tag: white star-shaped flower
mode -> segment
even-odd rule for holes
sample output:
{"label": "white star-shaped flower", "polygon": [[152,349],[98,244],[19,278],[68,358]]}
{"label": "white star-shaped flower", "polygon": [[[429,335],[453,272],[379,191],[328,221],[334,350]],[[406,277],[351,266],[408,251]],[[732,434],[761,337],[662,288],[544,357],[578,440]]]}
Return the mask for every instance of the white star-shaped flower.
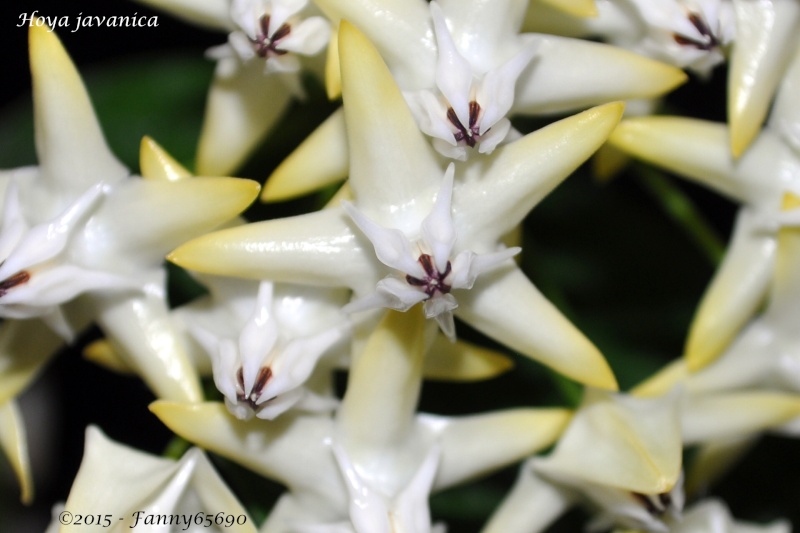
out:
{"label": "white star-shaped flower", "polygon": [[[294,296],[290,291],[281,291],[268,282],[261,282],[252,314],[245,323],[237,340],[230,338],[218,338],[208,331],[195,326],[192,332],[212,356],[213,375],[215,384],[225,397],[225,403],[237,418],[247,419],[253,416],[272,420],[292,407],[310,410],[329,410],[335,407],[336,400],[315,394],[304,386],[317,365],[317,361],[335,344],[348,336],[349,326],[341,315],[336,323],[330,319],[337,315],[333,305],[324,306],[323,302],[310,301],[298,290]],[[280,291],[275,297],[274,290]]]}
{"label": "white star-shaped flower", "polygon": [[266,425],[236,420],[221,403],[183,404],[158,400],[150,409],[172,430],[191,441],[285,485],[288,490],[270,514],[262,530],[324,533],[402,531],[421,533],[433,531],[428,506],[429,494],[499,469],[551,444],[564,428],[570,415],[565,409],[518,409],[461,417],[445,417],[415,413],[420,391],[426,347],[437,331],[419,315],[390,311],[369,337],[351,367],[346,393],[334,418],[326,414],[291,412]]}
{"label": "white star-shaped flower", "polygon": [[506,139],[512,128],[506,115],[514,103],[515,86],[517,79],[534,57],[535,49],[533,45],[525,46],[510,59],[488,71],[481,71],[482,65],[477,65],[463,56],[456,46],[438,3],[433,1],[430,8],[437,42],[436,90],[426,90],[404,93],[422,131],[434,138],[433,145],[442,154],[453,159],[466,160],[470,149],[476,147],[480,153],[491,153],[497,145]]}
{"label": "white star-shaped flower", "polygon": [[[175,250],[169,259],[190,269],[210,273],[299,284],[351,288],[357,299],[372,294],[385,275],[387,263],[401,275],[382,282],[378,299],[388,303],[394,297],[394,307],[406,307],[415,301],[429,300],[428,313],[441,317],[447,331],[453,302],[445,287],[473,287],[459,292],[455,315],[496,339],[576,379],[604,388],[615,388],[615,380],[601,355],[538,291],[509,258],[516,250],[499,251],[503,237],[520,223],[533,206],[602,144],[621,112],[622,104],[609,104],[555,124],[493,151],[483,173],[475,166],[450,188],[449,176],[443,186],[441,161],[415,123],[402,95],[373,46],[354,27],[343,24],[340,29],[343,88],[352,162],[350,185],[358,214],[352,219],[341,205],[306,215],[246,225],[207,235]],[[419,260],[425,253],[431,257],[429,273]],[[412,242],[431,249],[414,251]],[[385,235],[392,235],[390,243],[381,242]]]}
{"label": "white star-shaped flower", "polygon": [[[187,531],[191,533],[210,532],[256,533],[257,529],[253,520],[219,475],[203,452],[196,448],[190,449],[177,461],[151,455],[110,440],[97,427],[91,426],[87,429],[84,456],[63,509],[75,520],[78,515],[87,516],[81,509],[94,506],[103,508],[93,518],[99,519],[93,527],[100,527],[112,533],[120,533],[134,529],[170,532]],[[60,521],[55,516],[53,523],[56,528],[64,522]],[[206,523],[206,514],[211,516],[211,524]],[[198,523],[193,522],[198,513],[201,518]],[[221,523],[215,523],[216,516],[221,517]],[[65,524],[61,530],[70,529]]]}
{"label": "white star-shaped flower", "polygon": [[454,167],[451,163],[447,168],[441,189],[437,194],[431,213],[423,219],[417,232],[418,238],[412,242],[401,230],[384,228],[366,217],[351,204],[344,202],[344,208],[359,228],[373,244],[377,258],[384,264],[397,271],[399,276],[391,275],[378,282],[376,293],[351,303],[343,310],[350,312],[379,307],[384,307],[404,311],[423,301],[426,318],[435,318],[442,330],[451,340],[455,340],[455,327],[452,313],[458,306],[457,299],[450,293],[454,289],[471,289],[479,275],[501,264],[521,250],[516,247],[492,253],[478,255],[467,249],[451,257],[457,237],[451,214],[451,207],[454,173]]}

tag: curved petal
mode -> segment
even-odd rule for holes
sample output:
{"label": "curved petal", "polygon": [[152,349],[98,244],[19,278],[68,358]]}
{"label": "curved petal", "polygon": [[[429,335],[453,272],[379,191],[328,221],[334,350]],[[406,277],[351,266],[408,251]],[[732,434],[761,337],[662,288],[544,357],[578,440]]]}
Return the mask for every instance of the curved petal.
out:
{"label": "curved petal", "polygon": [[363,350],[356,358],[351,367],[348,387],[337,416],[339,429],[343,439],[342,443],[356,458],[362,454],[394,448],[407,440],[410,435],[420,390],[423,361],[426,345],[433,339],[434,331],[431,323],[425,321],[421,313],[388,311],[381,322],[370,336]]}
{"label": "curved petal", "polygon": [[168,427],[177,434],[207,450],[227,458],[266,477],[280,481],[292,489],[318,495],[322,500],[339,499],[343,509],[345,488],[337,472],[335,461],[327,443],[331,436],[333,421],[328,417],[286,415],[268,423],[250,423],[233,418],[222,403],[196,403],[192,404],[157,401],[150,405],[150,410]]}
{"label": "curved petal", "polygon": [[134,262],[150,266],[160,264],[165,254],[174,247],[196,236],[207,232],[234,218],[255,200],[260,188],[255,181],[233,178],[194,178],[190,180],[167,181],[161,180],[128,180],[120,184],[109,194],[81,236],[80,252],[86,260],[115,263],[119,269],[119,261]]}
{"label": "curved petal", "polygon": [[624,106],[620,102],[597,107],[557,122],[534,132],[494,152],[481,179],[461,184],[454,196],[453,214],[460,238],[465,242],[476,240],[483,242],[494,243],[520,223],[530,210],[589,157],[608,138],[620,119]]}
{"label": "curved petal", "polygon": [[488,273],[476,282],[476,288],[459,293],[459,305],[456,315],[472,326],[493,338],[535,360],[581,383],[615,391],[617,384],[613,373],[598,349],[550,303],[517,268],[505,268]]}
{"label": "curved petal", "polygon": [[439,433],[443,454],[435,485],[437,491],[483,475],[534,454],[552,445],[566,428],[572,414],[568,409],[515,409],[450,419]]}
{"label": "curved petal", "polygon": [[53,192],[65,192],[69,195],[82,193],[101,180],[109,184],[127,177],[128,172],[110,151],[101,130],[82,81],[78,73],[55,33],[45,26],[31,25],[29,32],[31,73],[33,80],[35,132],[36,149],[40,166],[40,177]]}
{"label": "curved petal", "polygon": [[370,214],[376,209],[385,209],[389,206],[402,206],[414,202],[422,192],[430,189],[432,193],[439,189],[442,172],[433,150],[416,123],[392,75],[375,48],[361,32],[344,20],[339,30],[340,40],[339,44],[345,116],[350,154],[350,183],[360,210]]}
{"label": "curved petal", "polygon": [[681,417],[681,424],[685,444],[690,445],[701,442],[739,437],[762,432],[767,429],[781,425],[800,416],[800,398],[797,394],[776,392],[745,391],[695,397],[690,397]]}
{"label": "curved petal", "polygon": [[333,208],[301,216],[249,224],[212,233],[186,243],[167,256],[169,260],[183,267],[201,272],[260,280],[265,279],[282,282],[327,286],[372,288],[380,277],[378,262],[366,260],[361,243],[353,233],[340,208]]}
{"label": "curved petal", "polygon": [[150,179],[170,181],[175,181],[186,178],[191,176],[191,173],[184,167],[172,158],[172,156],[168,153],[150,137],[144,136],[141,142],[140,149],[140,171],[142,176],[146,179]]}
{"label": "curved petal", "polygon": [[[38,319],[28,320],[5,320],[0,325],[0,404],[5,404],[20,393],[36,376],[44,367],[49,360],[64,344],[64,340]],[[80,329],[88,325],[87,321]]]}
{"label": "curved petal", "polygon": [[146,295],[137,298],[109,297],[91,297],[98,311],[98,322],[104,333],[114,345],[123,361],[140,375],[157,397],[176,401],[199,402],[202,398],[199,379],[185,348],[183,338],[170,317],[164,300],[154,295]]}
{"label": "curved petal", "polygon": [[432,346],[424,358],[423,374],[426,379],[454,381],[469,381],[493,378],[509,370],[514,366],[512,359],[501,353],[460,340],[452,343],[446,336],[438,335]]}
{"label": "curved petal", "polygon": [[533,67],[525,72],[517,81],[517,97],[511,112],[537,114],[571,111],[616,100],[657,97],[672,90],[687,80],[686,74],[679,69],[610,45],[540,34],[529,34],[528,41],[537,45],[537,56],[532,63]]}
{"label": "curved petal", "polygon": [[546,530],[550,525],[574,503],[575,496],[571,491],[562,489],[538,476],[529,461],[523,464],[516,481],[510,492],[506,496],[501,505],[493,514],[481,533],[539,533]]}
{"label": "curved petal", "polygon": [[344,180],[349,173],[350,157],[348,153],[347,136],[343,110],[339,108],[293,151],[273,172],[266,181],[261,196],[262,202],[273,202],[286,200],[312,192]]}
{"label": "curved petal", "polygon": [[0,445],[9,461],[20,485],[22,503],[29,505],[33,502],[34,492],[33,482],[25,428],[21,413],[15,401],[11,400],[0,405]]}
{"label": "curved petal", "polygon": [[216,176],[227,176],[235,171],[258,145],[287,109],[292,97],[292,90],[280,74],[265,75],[263,62],[255,60],[237,65],[234,72],[227,72],[225,61],[239,61],[232,58],[219,62],[208,97],[205,117],[198,148],[196,170],[197,175]]}
{"label": "curved petal", "polygon": [[734,157],[740,157],[760,131],[775,91],[798,47],[800,36],[800,4],[793,2],[753,2],[746,0],[734,0],[737,30],[736,42],[730,62],[728,86],[728,118],[731,130],[730,148]]}
{"label": "curved petal", "polygon": [[707,186],[738,201],[762,206],[773,211],[779,206],[785,185],[792,182],[798,167],[797,159],[775,134],[765,130],[748,153],[737,162],[730,154],[727,140],[728,130],[725,125],[701,120],[676,117],[643,117],[623,120],[608,140],[613,146],[636,157],[655,164]]}
{"label": "curved petal", "polygon": [[546,473],[644,494],[658,494],[671,491],[681,477],[682,447],[678,397],[674,394],[652,399],[638,398],[588,389],[582,404],[551,455],[536,461],[536,471]]}
{"label": "curved petal", "polygon": [[768,284],[773,275],[776,250],[776,238],[758,231],[756,215],[748,210],[741,210],[727,254],[705,293],[691,325],[685,351],[686,360],[690,370],[695,371],[714,361],[731,341],[745,323],[750,319],[767,292]]}

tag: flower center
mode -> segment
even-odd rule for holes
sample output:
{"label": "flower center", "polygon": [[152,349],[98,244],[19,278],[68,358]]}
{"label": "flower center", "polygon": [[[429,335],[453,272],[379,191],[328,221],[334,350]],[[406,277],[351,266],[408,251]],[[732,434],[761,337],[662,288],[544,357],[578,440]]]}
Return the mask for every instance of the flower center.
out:
{"label": "flower center", "polygon": [[245,389],[243,375],[243,369],[240,367],[237,373],[238,390],[242,392],[237,392],[237,400],[246,404],[256,413],[275,397],[269,399],[259,404],[258,400],[262,393],[264,388],[272,376],[272,370],[268,367],[263,367],[260,369],[255,382],[249,394],[244,393]]}
{"label": "flower center", "polygon": [[271,36],[269,33],[270,15],[264,14],[259,21],[261,30],[255,39],[250,39],[256,54],[262,58],[285,55],[289,51],[278,48],[279,41],[289,35],[291,31],[291,26],[286,23],[282,24]]}
{"label": "flower center", "polygon": [[0,282],[0,297],[4,296],[8,291],[18,285],[22,284],[26,282],[30,279],[30,274],[26,271],[21,271],[17,273]]}
{"label": "flower center", "polygon": [[447,117],[449,121],[457,130],[454,134],[455,140],[459,143],[464,143],[472,149],[480,138],[478,120],[480,114],[481,108],[477,101],[472,100],[469,104],[469,124],[467,128],[462,124],[453,108],[449,107],[447,113]]}
{"label": "flower center", "polygon": [[695,13],[689,12],[688,19],[694,26],[703,38],[701,41],[693,38],[678,34],[673,34],[674,40],[679,44],[685,46],[690,46],[700,50],[709,51],[721,45],[720,41],[713,33],[706,22],[702,17]]}
{"label": "flower center", "polygon": [[428,296],[428,298],[434,297],[436,293],[443,294],[448,294],[451,290],[451,285],[445,281],[451,272],[451,264],[449,260],[444,272],[439,272],[435,266],[432,257],[428,254],[422,254],[418,260],[427,275],[422,279],[417,278],[410,275],[406,275],[406,281],[411,285],[421,288]]}

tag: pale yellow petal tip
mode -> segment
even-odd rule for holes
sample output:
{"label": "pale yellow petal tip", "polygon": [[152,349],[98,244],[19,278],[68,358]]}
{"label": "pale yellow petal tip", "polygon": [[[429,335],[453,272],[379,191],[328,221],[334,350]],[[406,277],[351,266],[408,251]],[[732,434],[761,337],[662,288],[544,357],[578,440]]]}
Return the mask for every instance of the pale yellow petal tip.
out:
{"label": "pale yellow petal tip", "polygon": [[327,96],[331,100],[335,100],[341,98],[341,80],[338,47],[338,29],[332,33],[327,52],[325,71],[325,83]]}
{"label": "pale yellow petal tip", "polygon": [[782,202],[781,209],[784,211],[788,211],[798,209],[800,209],[800,196],[790,192],[784,195]]}
{"label": "pale yellow petal tip", "polygon": [[140,146],[140,170],[142,177],[149,179],[173,181],[190,177],[192,174],[184,167],[173,158],[161,146],[148,136],[143,136]]}
{"label": "pale yellow petal tip", "polygon": [[510,370],[515,366],[511,358],[501,353],[462,341],[452,342],[442,335],[438,335],[432,347],[426,356],[423,371],[424,376],[429,379],[452,381],[476,381],[494,378]]}
{"label": "pale yellow petal tip", "polygon": [[86,359],[107,369],[122,374],[128,374],[132,372],[131,368],[120,357],[109,341],[102,339],[91,343],[84,349],[83,354]]}
{"label": "pale yellow petal tip", "polygon": [[700,315],[696,320],[690,331],[686,346],[684,358],[687,368],[690,373],[698,372],[715,361],[733,339],[735,332],[722,338],[720,334],[713,334],[704,324],[705,322]]}
{"label": "pale yellow petal tip", "polygon": [[157,400],[148,405],[148,409],[164,424],[174,430],[172,426],[177,422],[182,420],[186,417],[216,410],[220,407],[225,410],[224,405],[213,402],[200,402],[196,403],[184,402],[179,402],[167,400]]}
{"label": "pale yellow petal tip", "polygon": [[661,396],[667,393],[674,388],[674,386],[683,381],[689,374],[686,362],[680,359],[667,365],[661,370],[638,385],[630,390],[630,395],[644,398]]}
{"label": "pale yellow petal tip", "polygon": [[291,153],[275,170],[267,179],[261,192],[260,199],[261,203],[273,203],[291,200],[309,193],[305,188],[298,186],[298,180],[294,179],[297,176],[296,161]]}
{"label": "pale yellow petal tip", "polygon": [[744,124],[740,121],[730,119],[730,146],[732,155],[736,160],[743,155],[760,131],[760,127],[756,125]]}

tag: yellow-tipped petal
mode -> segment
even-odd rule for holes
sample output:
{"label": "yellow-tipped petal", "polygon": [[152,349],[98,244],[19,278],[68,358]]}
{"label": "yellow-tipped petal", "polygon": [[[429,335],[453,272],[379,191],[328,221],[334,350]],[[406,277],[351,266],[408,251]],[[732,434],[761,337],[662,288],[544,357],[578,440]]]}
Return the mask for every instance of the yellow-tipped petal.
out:
{"label": "yellow-tipped petal", "polygon": [[593,108],[551,124],[495,151],[488,167],[481,177],[462,185],[454,199],[454,218],[459,228],[459,238],[467,241],[476,238],[489,242],[494,242],[516,227],[539,202],[595,152],[606,140],[618,123],[624,109],[624,103],[614,102]]}
{"label": "yellow-tipped petal", "polygon": [[9,461],[20,485],[22,503],[27,505],[33,503],[34,489],[26,433],[23,419],[15,401],[11,400],[0,405],[0,445]]}
{"label": "yellow-tipped petal", "polygon": [[232,174],[261,142],[287,109],[293,95],[281,76],[265,76],[263,62],[251,61],[243,65],[235,72],[227,76],[220,75],[222,65],[218,65],[218,70],[210,90],[197,154],[196,173],[205,176],[227,176]]}
{"label": "yellow-tipped petal", "polygon": [[800,416],[800,396],[792,393],[750,391],[725,393],[690,398],[681,418],[684,441],[688,445],[700,442],[738,437],[760,433],[768,429],[779,426]]}
{"label": "yellow-tipped petal", "polygon": [[731,58],[728,85],[728,119],[730,126],[730,149],[734,157],[740,157],[760,131],[776,89],[797,49],[800,36],[800,6],[797,2],[754,2],[737,0],[733,2],[736,14],[737,32],[735,47]]}
{"label": "yellow-tipped petal", "polygon": [[532,34],[529,41],[537,44],[537,54],[531,74],[522,76],[517,83],[513,112],[534,114],[567,112],[617,100],[645,99],[656,98],[671,91],[687,81],[687,75],[680,69],[611,45],[543,34]]}
{"label": "yellow-tipped petal", "polygon": [[[800,229],[795,226],[788,225],[780,228],[778,235],[778,239],[774,280],[771,287],[770,315],[786,322],[791,322],[796,314],[797,304],[800,298],[800,283],[798,279],[798,267],[800,263]],[[800,196],[792,193],[786,193],[782,201],[782,210],[787,211],[800,209]]]}
{"label": "yellow-tipped petal", "polygon": [[685,361],[681,359],[672,362],[655,374],[639,384],[630,391],[631,395],[639,397],[656,397],[664,395],[674,388],[674,386],[683,381],[689,374]]}
{"label": "yellow-tipped petal", "polygon": [[376,276],[373,263],[353,259],[362,256],[357,241],[339,209],[327,209],[312,214],[251,224],[219,231],[192,240],[173,251],[167,258],[182,267],[200,272],[261,280],[266,279],[282,282],[328,286],[342,286],[343,280],[372,278]]}
{"label": "yellow-tipped petal", "polygon": [[317,494],[339,494],[343,489],[338,477],[325,475],[336,467],[329,446],[333,421],[327,418],[323,422],[317,417],[284,415],[266,424],[259,424],[237,419],[231,415],[223,404],[210,402],[193,404],[158,401],[150,404],[149,409],[173,432],[207,450],[229,459],[263,476],[283,482],[291,489],[305,489]]}
{"label": "yellow-tipped petal", "polygon": [[129,254],[130,259],[149,264],[160,261],[167,252],[180,244],[214,229],[233,219],[250,205],[256,198],[260,189],[259,184],[251,180],[232,178],[215,178],[204,177],[174,181],[130,179],[119,185],[114,194],[108,196],[96,213],[97,225],[102,228],[108,242],[104,242],[107,254],[122,253]]}
{"label": "yellow-tipped petal", "polygon": [[582,17],[595,17],[599,14],[594,0],[533,0],[531,9],[535,9],[535,5],[538,3],[546,4],[551,6],[573,16]]}
{"label": "yellow-tipped petal", "polygon": [[64,345],[64,341],[42,322],[36,318],[28,320],[4,320],[0,326],[0,367],[2,371],[0,375],[0,404],[5,404],[20,393],[36,376],[41,371],[52,356]]}
{"label": "yellow-tipped petal", "polygon": [[40,167],[40,176],[49,182],[55,190],[66,189],[81,193],[101,179],[111,184],[127,176],[128,172],[110,151],[98,123],[82,80],[56,34],[44,25],[31,24],[29,33],[30,62],[33,86],[36,149]]}
{"label": "yellow-tipped petal", "polygon": [[386,209],[386,206],[403,205],[418,201],[421,195],[430,190],[431,197],[439,188],[443,172],[430,142],[421,131],[392,75],[377,50],[364,34],[346,21],[342,21],[339,30],[339,43],[345,119],[350,156],[350,184],[361,209]]}
{"label": "yellow-tipped petal", "polygon": [[459,304],[455,314],[477,329],[525,355],[581,383],[600,388],[614,390],[618,388],[617,382],[608,364],[598,349],[545,298],[518,269],[501,269],[485,274],[470,291],[462,291],[458,294]]}
{"label": "yellow-tipped petal", "polygon": [[357,450],[385,450],[396,446],[409,436],[420,392],[423,361],[426,347],[432,340],[436,330],[435,322],[426,320],[420,307],[416,306],[406,312],[388,310],[381,321],[368,339],[364,348],[351,365],[347,389],[338,414],[339,425],[347,440],[345,445],[353,454]]}
{"label": "yellow-tipped petal", "polygon": [[575,502],[577,496],[571,491],[562,489],[537,475],[530,460],[523,464],[515,484],[495,511],[481,533],[527,533],[544,531]]}
{"label": "yellow-tipped petal", "polygon": [[[517,409],[452,419],[441,435],[440,442],[447,453],[443,454],[435,485],[437,489],[445,488],[488,473],[536,453],[552,445],[564,431],[572,415],[572,410],[554,408],[552,409]],[[492,446],[487,446],[481,435],[491,436]]]}
{"label": "yellow-tipped petal", "polygon": [[325,83],[327,96],[331,101],[341,97],[341,78],[338,47],[338,27],[336,31],[332,31],[330,40],[327,51],[325,70]]}
{"label": "yellow-tipped petal", "polygon": [[261,198],[262,202],[273,202],[286,200],[312,192],[345,179],[349,169],[349,161],[347,137],[343,110],[340,108],[329,117],[282,162],[269,177],[265,183]]}
{"label": "yellow-tipped petal", "polygon": [[230,0],[137,0],[138,3],[150,6],[156,10],[169,13],[177,18],[217,31],[230,32]]}
{"label": "yellow-tipped petal", "polygon": [[504,354],[463,341],[459,340],[454,343],[439,334],[425,357],[423,373],[426,378],[431,379],[462,381],[482,380],[497,376],[513,368],[513,361]]}
{"label": "yellow-tipped petal", "polygon": [[676,484],[681,474],[682,444],[679,410],[679,398],[674,394],[657,398],[639,398],[589,389],[581,406],[551,455],[537,462],[536,469],[545,473],[552,472],[554,476],[563,475],[576,479],[644,494],[658,494],[670,491]]}
{"label": "yellow-tipped petal", "polygon": [[176,161],[159,145],[150,137],[144,136],[141,142],[140,149],[140,172],[143,177],[149,179],[172,181],[176,181],[185,178],[190,177],[191,173]]}
{"label": "yellow-tipped petal", "polygon": [[773,269],[776,253],[776,240],[767,234],[759,233],[757,216],[748,211],[741,211],[726,255],[711,284],[704,295],[690,328],[685,351],[685,356],[689,370],[694,373],[714,361],[731,342],[762,302],[773,274]]}
{"label": "yellow-tipped petal", "polygon": [[118,373],[125,374],[133,373],[133,371],[127,362],[119,356],[117,352],[109,341],[102,339],[93,342],[84,348],[83,354],[86,359],[107,369]]}

